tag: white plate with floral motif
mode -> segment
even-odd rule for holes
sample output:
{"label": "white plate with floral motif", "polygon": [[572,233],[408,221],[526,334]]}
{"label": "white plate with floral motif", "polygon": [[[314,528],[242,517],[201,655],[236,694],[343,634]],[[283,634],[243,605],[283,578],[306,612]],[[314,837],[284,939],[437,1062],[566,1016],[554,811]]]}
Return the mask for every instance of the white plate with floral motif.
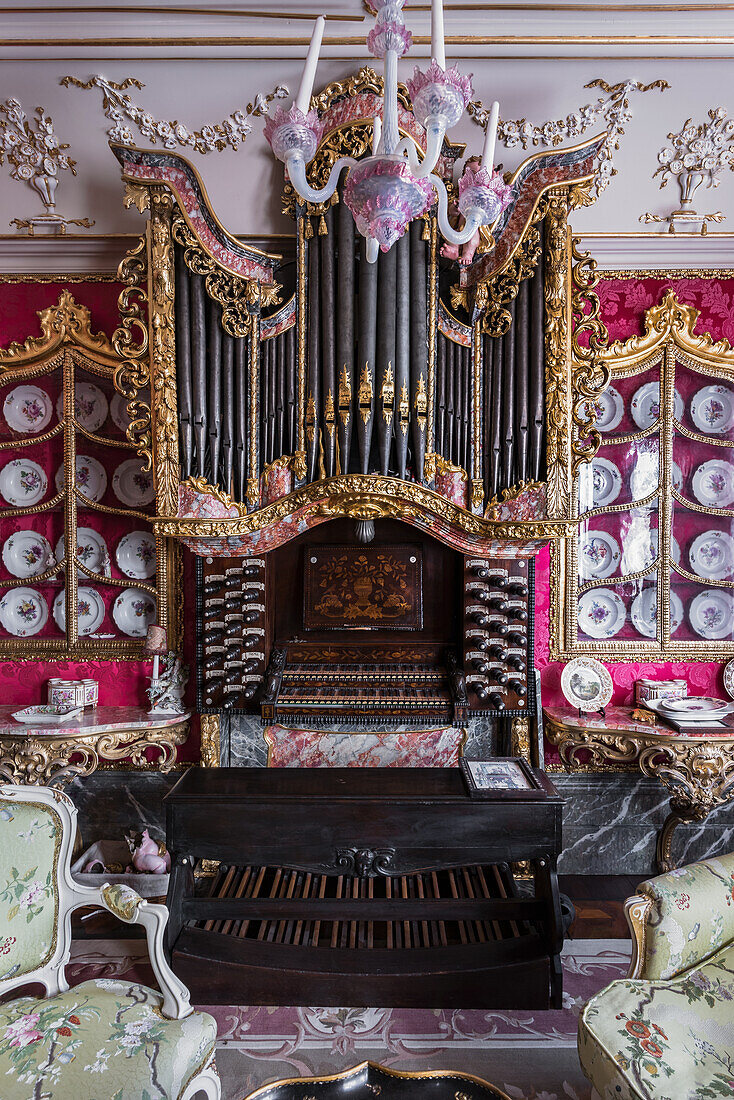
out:
{"label": "white plate with floral motif", "polygon": [[[75,383],[75,410],[74,417],[78,424],[87,431],[96,432],[102,425],[107,417],[109,409],[107,400],[103,392],[95,385],[89,382],[84,381]],[[57,400],[57,412],[59,419],[63,419],[63,394]]]}
{"label": "white plate with floral motif", "polygon": [[0,624],[10,634],[20,637],[32,636],[38,633],[48,621],[48,607],[45,599],[36,589],[29,587],[16,587],[5,592],[0,602]]}
{"label": "white plate with floral motif", "polygon": [[137,530],[125,535],[118,544],[116,551],[116,560],[121,572],[134,579],[143,580],[152,578],[156,571],[156,548],[154,536],[149,532]]}
{"label": "white plate with floral motif", "polygon": [[583,711],[596,711],[604,707],[610,702],[613,692],[613,683],[610,673],[600,661],[590,657],[578,657],[570,661],[564,666],[561,676],[561,689],[568,703]]}
{"label": "white plate with floral motif", "polygon": [[730,698],[734,699],[734,659],[732,659],[724,666],[723,673],[723,680],[725,689]]}
{"label": "white plate with floral motif", "polygon": [[46,538],[30,530],[22,530],[13,534],[4,542],[2,552],[2,560],[9,573],[18,578],[27,578],[43,573],[57,563],[50,544]]}
{"label": "white plate with floral motif", "polygon": [[701,464],[693,474],[692,485],[694,495],[701,504],[720,508],[728,508],[734,501],[734,464],[718,459],[713,459]]}
{"label": "white plate with floral motif", "polygon": [[584,466],[582,477],[584,483],[582,501],[586,501],[593,508],[606,506],[613,503],[620,494],[622,486],[622,478],[618,467],[610,460],[596,456],[591,463]]}
{"label": "white plate with floral motif", "polygon": [[37,504],[45,496],[48,486],[48,481],[44,470],[34,461],[24,458],[19,458],[7,463],[0,472],[0,495],[11,505],[15,507],[25,507]]}
{"label": "white plate with floral motif", "polygon": [[[630,404],[630,413],[636,425],[643,430],[649,427],[659,419],[661,399],[659,381],[651,380],[640,387],[635,393]],[[681,420],[684,410],[684,402],[676,389],[674,399],[674,415],[677,420]]]}
{"label": "white plate with floral motif", "polygon": [[611,589],[602,587],[584,592],[579,600],[578,611],[578,624],[585,635],[595,638],[608,638],[617,634],[622,628],[626,619],[626,607],[619,595]]}
{"label": "white plate with floral motif", "polygon": [[727,592],[720,589],[709,589],[699,594],[692,600],[688,610],[689,621],[694,631],[704,638],[714,640],[730,638],[734,635],[734,598]]}
{"label": "white plate with floral motif", "polygon": [[690,546],[689,557],[691,567],[696,575],[706,579],[721,580],[728,578],[734,570],[734,539],[726,532],[715,530],[710,530],[699,535]]}
{"label": "white plate with floral motif", "polygon": [[[88,527],[78,527],[76,532],[77,544],[77,557],[82,564],[79,568],[80,573],[86,575],[83,565],[92,572],[103,576],[111,576],[109,552],[104,538],[96,531]],[[57,543],[55,550],[57,559],[61,561],[65,555],[65,541],[63,535]]]}
{"label": "white plate with floral motif", "polygon": [[127,588],[117,598],[113,606],[112,613],[114,621],[121,631],[131,637],[144,637],[147,633],[148,627],[155,622],[156,614],[156,599],[143,590],[138,588]]}
{"label": "white plate with floral motif", "polygon": [[578,544],[578,554],[579,576],[583,579],[599,579],[609,576],[617,569],[620,559],[620,548],[615,538],[608,532],[601,530],[589,530],[580,536]]}
{"label": "white plate with floral motif", "polygon": [[5,399],[3,407],[3,415],[10,428],[24,434],[36,434],[41,432],[50,422],[53,410],[51,399],[46,391],[36,386],[30,385],[18,385],[10,392]]}
{"label": "white plate with floral motif", "polygon": [[608,432],[614,430],[621,422],[624,412],[624,402],[618,390],[610,385],[599,397],[592,406],[596,411],[596,418],[595,427],[601,432]]}
{"label": "white plate with floral motif", "polygon": [[155,492],[152,472],[143,472],[141,459],[129,459],[119,465],[115,471],[113,478],[113,489],[119,500],[130,507],[143,506],[151,503],[154,498]]}
{"label": "white plate with floral motif", "polygon": [[711,434],[721,434],[728,433],[734,426],[734,391],[725,386],[718,384],[704,387],[693,396],[690,406],[691,417],[694,424],[702,433]]}
{"label": "white plate with floral motif", "polygon": [[[657,633],[657,588],[649,587],[642,590],[633,600],[630,610],[630,616],[633,624],[639,633],[646,637],[655,638]],[[670,630],[671,634],[675,633],[679,628],[683,620],[684,611],[682,602],[676,593],[670,592]]]}
{"label": "white plate with floral motif", "polygon": [[[103,497],[107,487],[107,476],[104,468],[98,460],[89,456],[78,454],[76,458],[76,485],[81,495],[91,502],[99,502]],[[64,488],[64,466],[62,465],[57,472],[55,480],[57,491],[62,492]]]}
{"label": "white plate with floral motif", "polygon": [[112,398],[110,404],[110,414],[113,421],[123,434],[126,434],[128,426],[131,422],[127,409],[127,398],[125,398],[119,393],[115,393]]}
{"label": "white plate with floral motif", "polygon": [[[105,613],[104,603],[99,593],[93,588],[87,586],[77,588],[77,612],[78,632],[80,636],[86,636],[96,631],[103,621]],[[54,601],[53,612],[54,618],[58,626],[64,632],[66,628],[66,600],[65,591],[60,591]]]}

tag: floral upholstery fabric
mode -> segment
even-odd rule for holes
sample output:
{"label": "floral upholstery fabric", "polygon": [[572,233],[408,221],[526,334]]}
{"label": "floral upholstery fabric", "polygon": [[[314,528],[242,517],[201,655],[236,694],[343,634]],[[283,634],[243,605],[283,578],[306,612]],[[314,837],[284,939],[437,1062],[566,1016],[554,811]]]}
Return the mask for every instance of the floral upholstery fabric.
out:
{"label": "floral upholstery fabric", "polygon": [[160,1016],[161,994],[144,986],[113,980],[98,979],[86,982],[49,1000],[25,997],[0,1005],[0,1097],[7,1100],[93,1100],[174,1100],[181,1095],[188,1082],[205,1066],[213,1053],[216,1037],[216,1023],[210,1015],[195,1012],[182,1020],[170,1020]]}
{"label": "floral upholstery fabric", "polygon": [[133,921],[137,910],[143,899],[133,888],[125,884],[115,884],[103,887],[102,894],[106,904],[115,916],[124,921]]}
{"label": "floral upholstery fabric", "polygon": [[644,981],[627,979],[613,982],[587,1004],[579,1021],[579,1055],[582,1067],[603,1100],[700,1100],[734,1096],[734,945],[730,944],[704,963],[673,980]]}
{"label": "floral upholstery fabric", "polygon": [[31,802],[24,804],[6,800],[0,802],[0,980],[35,970],[51,957],[56,946],[58,932],[57,925],[58,899],[56,889],[58,855],[62,826],[59,816],[45,804]]}
{"label": "floral upholstery fabric", "polygon": [[734,854],[695,863],[644,882],[638,888],[639,893],[652,899],[653,907],[645,922],[645,959],[641,977],[648,979],[669,978],[695,965],[713,954],[734,938]]}

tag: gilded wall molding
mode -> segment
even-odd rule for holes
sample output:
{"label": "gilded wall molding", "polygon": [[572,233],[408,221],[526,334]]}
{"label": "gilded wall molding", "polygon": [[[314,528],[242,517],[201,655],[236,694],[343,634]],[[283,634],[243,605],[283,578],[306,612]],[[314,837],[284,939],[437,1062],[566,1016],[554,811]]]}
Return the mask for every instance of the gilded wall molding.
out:
{"label": "gilded wall molding", "polygon": [[633,366],[655,352],[670,340],[684,352],[713,365],[734,368],[734,350],[727,339],[715,341],[709,333],[699,334],[693,333],[701,312],[694,307],[680,302],[674,290],[668,289],[659,305],[645,311],[645,331],[642,336],[635,335],[624,341],[615,341],[601,351],[601,357],[612,369],[624,359],[624,367]]}
{"label": "gilded wall molding", "polygon": [[152,465],[151,406],[139,396],[150,387],[147,278],[148,272],[147,240],[144,235],[133,248],[128,251],[118,267],[117,278],[125,285],[118,298],[120,324],[113,334],[112,341],[115,350],[121,361],[115,372],[114,380],[116,389],[126,398],[128,415],[130,419],[126,434],[144,460],[146,470]]}
{"label": "gilded wall molding", "polygon": [[174,199],[166,187],[150,187],[150,218],[147,229],[149,319],[151,338],[150,359],[153,469],[155,476],[157,514],[172,514],[178,506],[179,464],[174,302],[175,290],[173,244],[171,233]]}
{"label": "gilded wall molding", "polygon": [[200,727],[201,731],[200,738],[201,767],[220,767],[220,719],[219,715],[200,715]]}
{"label": "gilded wall molding", "polygon": [[94,358],[99,357],[108,365],[114,365],[118,360],[113,345],[105,334],[91,332],[91,313],[85,305],[76,302],[69,290],[62,290],[57,304],[37,312],[42,335],[37,337],[29,336],[24,342],[13,341],[5,348],[0,348],[0,368],[5,364],[13,364],[5,369],[13,371],[31,366],[42,359],[46,359],[67,345],[73,345]]}
{"label": "gilded wall molding", "polygon": [[549,192],[546,219],[545,262],[545,364],[547,451],[547,504],[549,518],[568,517],[571,512],[570,488],[571,470],[571,396],[568,289],[569,285],[570,249],[568,222],[569,201],[567,188],[557,188]]}
{"label": "gilded wall molding", "polygon": [[590,461],[596,453],[601,443],[601,435],[595,427],[596,413],[596,401],[609,384],[610,368],[600,361],[600,354],[608,342],[608,333],[600,315],[600,302],[595,290],[599,280],[596,262],[588,252],[580,251],[578,239],[571,239],[571,311],[572,321],[571,332],[573,399],[572,473],[575,477],[582,462]]}

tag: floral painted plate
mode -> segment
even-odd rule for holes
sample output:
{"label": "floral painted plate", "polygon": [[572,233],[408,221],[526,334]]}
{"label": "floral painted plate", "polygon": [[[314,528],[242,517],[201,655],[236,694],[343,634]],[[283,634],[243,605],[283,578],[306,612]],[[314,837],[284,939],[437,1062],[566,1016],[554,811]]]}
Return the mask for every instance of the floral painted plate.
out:
{"label": "floral painted plate", "polygon": [[583,711],[595,711],[604,707],[610,702],[613,692],[613,683],[610,673],[600,661],[590,657],[578,657],[568,662],[563,669],[561,676],[561,688],[567,702]]}
{"label": "floral painted plate", "polygon": [[620,548],[616,540],[610,533],[600,530],[589,530],[580,536],[578,552],[579,563],[579,576],[583,579],[598,579],[606,577],[613,573],[618,566],[620,559]]}
{"label": "floral painted plate", "polygon": [[26,434],[38,434],[50,423],[53,409],[51,399],[46,391],[32,385],[18,385],[10,392],[5,399],[3,407],[3,415],[10,428],[18,432]]}
{"label": "floral painted plate", "polygon": [[725,689],[730,698],[734,699],[734,659],[732,659],[724,666],[723,673],[723,680]]}
{"label": "floral painted plate", "polygon": [[41,630],[48,620],[48,605],[40,592],[30,587],[17,587],[7,591],[0,602],[0,624],[10,634],[20,637],[33,636]]}
{"label": "floral painted plate", "polygon": [[721,580],[728,578],[734,570],[734,540],[731,535],[722,531],[710,530],[699,535],[693,542],[690,548],[689,557],[692,570],[699,576],[706,579]]}
{"label": "floral painted plate", "polygon": [[578,624],[585,635],[595,638],[608,638],[617,634],[622,628],[626,619],[626,607],[619,595],[611,589],[601,587],[584,592],[579,600],[578,613]]}
{"label": "floral painted plate", "polygon": [[734,426],[734,391],[723,385],[718,384],[704,387],[693,396],[690,406],[691,419],[700,432],[710,434],[721,434],[728,433]]}
{"label": "floral painted plate", "polygon": [[580,499],[582,503],[586,502],[587,506],[595,508],[612,504],[620,494],[622,486],[622,479],[619,469],[613,461],[596,456],[590,464],[585,464],[581,475],[582,483],[580,487]]}
{"label": "floral painted plate", "polygon": [[[633,396],[630,406],[630,413],[636,425],[643,430],[649,427],[659,419],[661,399],[659,381],[651,380],[639,388]],[[676,389],[674,399],[674,416],[679,422],[683,415],[685,406],[683,400]]]}
{"label": "floral painted plate", "polygon": [[701,464],[693,474],[692,485],[694,495],[701,504],[720,508],[728,508],[734,501],[734,464],[718,459],[713,459]]}
{"label": "floral painted plate", "polygon": [[[84,381],[75,383],[75,418],[78,424],[87,431],[96,432],[102,425],[107,417],[109,409],[107,400],[103,392],[95,385],[89,382]],[[57,412],[59,419],[63,419],[63,394],[57,400]]]}
{"label": "floral painted plate", "polygon": [[147,633],[148,627],[155,622],[156,612],[156,600],[146,592],[137,588],[127,588],[116,598],[112,611],[114,622],[122,632],[132,637],[144,637]]}
{"label": "floral painted plate", "polygon": [[609,386],[599,397],[595,403],[596,415],[595,427],[601,432],[608,432],[614,430],[621,422],[624,412],[624,403],[621,396],[614,386]]}
{"label": "floral painted plate", "polygon": [[727,592],[720,589],[708,589],[696,596],[692,601],[688,610],[688,615],[691,626],[695,632],[704,638],[714,640],[730,638],[734,635],[734,598]]}
{"label": "floral painted plate", "polygon": [[30,530],[21,530],[10,536],[3,545],[2,554],[3,563],[10,574],[19,578],[27,578],[43,573],[57,563],[47,538]]}
{"label": "floral painted plate", "polygon": [[[92,457],[79,454],[76,458],[76,484],[81,495],[91,502],[99,502],[103,497],[107,487],[107,476],[104,468],[98,460]],[[64,487],[64,466],[62,465],[57,472],[55,481],[57,490],[61,492]]]}
{"label": "floral painted plate", "polygon": [[154,483],[152,472],[144,472],[142,468],[142,461],[138,459],[129,459],[119,465],[116,470],[113,477],[113,489],[119,500],[130,507],[143,506],[152,502],[155,495]]}
{"label": "floral painted plate", "polygon": [[48,486],[48,481],[44,470],[34,461],[24,458],[19,458],[7,463],[0,472],[0,495],[11,505],[15,507],[23,507],[36,505],[45,496]]}
{"label": "floral painted plate", "polygon": [[32,724],[57,725],[83,714],[84,707],[52,705],[54,704],[42,704],[40,705],[32,705],[12,714],[13,719],[21,723]]}
{"label": "floral painted plate", "polygon": [[[79,587],[77,595],[78,632],[80,636],[86,636],[97,630],[104,618],[105,610],[102,598],[96,590],[90,587]],[[53,610],[54,618],[58,626],[64,632],[66,628],[66,620],[65,591],[60,591],[54,601]]]}
{"label": "floral painted plate", "polygon": [[[77,557],[90,571],[99,575],[111,576],[109,552],[104,538],[96,531],[88,527],[77,527]],[[55,551],[57,559],[61,561],[65,555],[65,541],[63,535],[57,543]],[[84,569],[80,567],[80,572],[86,576]]]}
{"label": "floral painted plate", "polygon": [[[639,633],[646,637],[655,638],[657,631],[657,588],[648,586],[633,599],[630,611],[630,616],[633,624]],[[670,592],[670,634],[676,633],[682,623],[684,614],[682,601],[676,593]]]}
{"label": "floral painted plate", "polygon": [[122,538],[118,544],[116,551],[116,561],[121,571],[130,578],[143,580],[152,578],[156,571],[156,549],[155,540],[151,532],[141,531],[133,531]]}

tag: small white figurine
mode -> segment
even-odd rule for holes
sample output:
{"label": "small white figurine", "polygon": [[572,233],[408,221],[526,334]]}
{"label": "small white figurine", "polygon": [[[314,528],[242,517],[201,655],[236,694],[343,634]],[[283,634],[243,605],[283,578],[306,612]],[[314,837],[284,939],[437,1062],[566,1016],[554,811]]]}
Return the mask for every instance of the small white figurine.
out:
{"label": "small white figurine", "polygon": [[151,680],[150,687],[145,690],[151,702],[150,715],[171,714],[185,714],[187,709],[183,701],[183,694],[188,678],[188,670],[178,655],[172,651],[168,651],[163,658],[163,666]]}

